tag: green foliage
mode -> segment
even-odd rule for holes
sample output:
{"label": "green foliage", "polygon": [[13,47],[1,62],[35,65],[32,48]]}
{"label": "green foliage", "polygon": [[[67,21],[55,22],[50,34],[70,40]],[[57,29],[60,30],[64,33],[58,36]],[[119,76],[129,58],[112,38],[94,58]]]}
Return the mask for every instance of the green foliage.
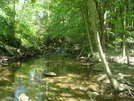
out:
{"label": "green foliage", "polygon": [[67,1],[66,3],[66,1],[58,0],[58,2],[53,1],[50,5],[50,11],[52,11],[51,15],[50,16],[51,21],[50,21],[47,32],[48,32],[50,37],[54,39],[56,38],[58,39],[64,37],[68,44],[73,43],[80,43],[87,38],[83,37],[85,36],[85,26],[82,25],[82,23],[85,23],[81,20],[83,19],[81,15],[81,12],[79,12],[80,8],[77,6],[75,5],[79,5],[78,2]]}
{"label": "green foliage", "polygon": [[37,0],[30,0],[30,2],[34,4],[34,2],[35,4]]}
{"label": "green foliage", "polygon": [[[43,7],[39,4],[41,3],[37,3],[33,5],[28,2],[12,1],[11,1],[9,5],[7,2],[6,7],[3,7],[1,12],[2,12],[3,15],[0,16],[1,19],[0,20],[1,25],[0,28],[0,35],[3,37],[0,37],[2,42],[9,45],[16,47],[21,47],[19,46],[28,47],[36,47],[43,42],[43,33],[45,32],[39,29],[41,29],[41,28],[37,26],[40,26],[38,22],[40,22],[41,17],[40,15],[41,9],[39,8]],[[14,8],[15,6],[13,5],[16,5],[16,8]],[[41,33],[39,32],[41,31]]]}
{"label": "green foliage", "polygon": [[[28,47],[34,47],[38,48],[42,45],[44,44],[49,47],[49,44],[54,44],[55,42],[59,43],[59,39],[63,41],[58,45],[70,47],[70,44],[79,44],[81,48],[82,47],[86,44],[88,43],[87,33],[82,13],[82,9],[85,14],[88,25],[90,36],[94,47],[94,41],[92,33],[92,29],[89,20],[89,10],[88,3],[87,1],[71,0],[66,1],[64,0],[31,0],[26,2],[22,2],[15,0],[5,0],[0,2],[3,4],[0,4],[1,8],[0,13],[1,11],[0,20],[0,42],[6,44],[16,47],[21,47],[19,46]],[[106,24],[104,27],[105,31],[106,45],[111,48],[120,47],[120,43],[122,42],[122,35],[125,31],[127,42],[132,44],[133,30],[132,21],[133,23],[133,5],[132,5],[134,2],[131,0],[127,1],[123,0],[117,0],[119,1],[113,0],[108,1],[104,0],[100,0],[98,5],[102,18],[104,18],[104,14],[106,10],[107,12],[106,19],[102,19],[102,21],[104,20]],[[88,44],[85,48],[83,53],[89,53]],[[97,26],[100,32],[101,26],[99,22]],[[122,24],[125,20],[126,24],[123,29]]]}
{"label": "green foliage", "polygon": [[5,16],[4,18],[1,14],[0,17],[0,37],[1,35],[0,39],[2,43],[10,45],[15,47],[19,47],[20,43],[20,40],[13,35],[12,30],[12,22],[11,24],[10,20],[8,20]]}

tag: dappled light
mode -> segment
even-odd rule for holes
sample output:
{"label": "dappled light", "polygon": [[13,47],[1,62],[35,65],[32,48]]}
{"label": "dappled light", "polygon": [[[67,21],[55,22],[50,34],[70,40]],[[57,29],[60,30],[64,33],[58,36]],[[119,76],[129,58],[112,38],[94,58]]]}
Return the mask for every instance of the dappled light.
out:
{"label": "dappled light", "polygon": [[[4,69],[3,74],[5,74],[6,75],[0,77],[3,77],[3,81],[8,81],[5,83],[10,84],[8,86],[4,85],[0,87],[0,89],[5,91],[2,94],[1,92],[2,96],[5,92],[5,97],[1,98],[4,100],[10,99],[14,99],[15,101],[19,98],[24,98],[24,96],[19,94],[23,93],[26,94],[25,97],[35,101],[38,100],[42,101],[46,99],[49,100],[61,100],[66,101],[70,100],[75,101],[79,100],[83,101],[87,101],[89,100],[91,95],[95,97],[97,99],[99,98],[98,93],[104,95],[105,95],[103,98],[101,95],[99,101],[103,101],[106,95],[108,97],[110,97],[110,96],[104,94],[106,93],[110,93],[111,89],[112,91],[109,80],[106,75],[103,75],[102,69],[98,69],[97,67],[101,68],[103,67],[99,64],[100,65],[94,65],[94,67],[88,65],[84,65],[75,60],[72,59],[64,58],[62,54],[55,54],[54,53],[47,55],[49,56],[35,58],[28,60],[20,65],[20,67],[16,68],[15,73],[11,73],[13,72],[8,70],[8,67],[4,68],[6,67],[1,68],[2,71]],[[115,78],[121,82],[126,82],[127,78],[133,79],[129,77],[132,75],[128,75],[124,73],[122,73],[117,70],[114,72],[118,72],[118,73],[117,77],[115,74]],[[44,73],[48,73],[46,72],[51,73],[45,77]],[[56,73],[56,76],[51,76],[52,73]],[[13,78],[9,77],[14,74]],[[111,98],[112,99],[114,99],[114,96],[111,96]],[[10,93],[10,94],[12,96],[6,95]],[[12,70],[12,67],[9,68]],[[97,95],[92,95],[92,94],[96,94]],[[16,65],[15,62],[14,65]],[[12,63],[11,66],[13,66]],[[95,81],[97,80],[98,82]]]}
{"label": "dappled light", "polygon": [[[22,63],[18,70],[15,73],[14,79],[14,83],[9,87],[5,86],[3,86],[2,90],[5,90],[5,93],[8,92],[15,94],[15,101],[17,101],[17,97],[18,98],[20,93],[26,93],[27,96],[32,100],[38,100],[42,101],[46,99],[58,99],[71,100],[77,101],[79,97],[82,101],[86,101],[86,99],[88,99],[85,94],[86,90],[87,91],[89,83],[90,84],[95,85],[97,84],[93,84],[91,78],[89,82],[88,77],[85,79],[83,77],[84,75],[83,72],[85,71],[81,71],[81,65],[75,61],[73,60],[65,60],[67,59],[61,60],[60,58],[56,58],[56,53],[54,56],[54,53],[52,58],[50,54],[51,59],[45,58],[33,59],[28,62],[24,63]],[[57,77],[47,77],[43,75],[46,72],[50,72],[48,71],[52,71],[56,73],[57,75]],[[8,99],[6,95],[4,99]],[[58,61],[56,62],[52,61],[54,60]],[[93,79],[94,79],[93,75],[92,78]],[[62,73],[63,71],[64,73],[64,74]],[[82,74],[83,74],[83,75],[79,75]],[[9,81],[12,82],[13,82],[13,81]],[[76,97],[79,96],[78,98]],[[34,62],[34,66],[33,64]],[[64,66],[63,64],[64,62]]]}
{"label": "dappled light", "polygon": [[0,92],[0,101],[130,101],[134,99],[134,22],[133,16],[134,6],[133,8],[134,0],[64,0],[0,0]]}

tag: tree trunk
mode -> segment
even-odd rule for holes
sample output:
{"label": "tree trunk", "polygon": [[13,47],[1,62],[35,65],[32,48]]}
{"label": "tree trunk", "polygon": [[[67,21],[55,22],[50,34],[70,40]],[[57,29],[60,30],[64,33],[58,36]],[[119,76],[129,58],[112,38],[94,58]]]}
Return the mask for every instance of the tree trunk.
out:
{"label": "tree trunk", "polygon": [[81,10],[83,17],[86,28],[88,40],[89,41],[89,45],[91,53],[92,56],[94,52],[93,51],[92,44],[89,31],[88,24],[84,11],[83,7],[82,7],[80,3],[81,9]]}
{"label": "tree trunk", "polygon": [[[101,11],[101,7],[100,8],[97,0],[94,0],[95,4],[96,4],[96,9],[98,14],[98,18],[99,18],[100,30],[101,30],[101,45],[102,45],[102,49],[105,50],[105,29],[104,29],[105,28],[105,25],[104,25],[104,17],[102,13],[103,11]],[[106,11],[104,10],[104,11]],[[104,14],[105,14],[105,13]]]}
{"label": "tree trunk", "polygon": [[122,57],[125,58],[126,56],[126,46],[125,37],[125,33],[123,33],[122,40]]}
{"label": "tree trunk", "polygon": [[101,58],[101,63],[102,61],[103,66],[108,78],[109,78],[110,81],[113,87],[116,91],[119,91],[119,84],[112,74],[108,65],[108,63],[105,58],[105,56],[102,50],[101,43],[100,45],[100,40],[96,25],[96,21],[95,10],[94,11],[95,7],[93,0],[89,0],[90,14],[91,24],[93,31],[96,43],[100,58]]}
{"label": "tree trunk", "polygon": [[15,36],[15,18],[16,8],[15,4],[16,6],[16,2],[17,1],[13,0],[13,12],[11,18],[12,16],[11,20],[12,18],[12,35]]}
{"label": "tree trunk", "polygon": [[126,16],[125,18],[126,12],[126,8],[121,6],[121,2],[120,4],[120,8],[119,6],[120,14],[121,21],[122,31],[123,31],[122,34],[122,55],[124,59],[126,56],[126,37],[125,32],[126,20]]}

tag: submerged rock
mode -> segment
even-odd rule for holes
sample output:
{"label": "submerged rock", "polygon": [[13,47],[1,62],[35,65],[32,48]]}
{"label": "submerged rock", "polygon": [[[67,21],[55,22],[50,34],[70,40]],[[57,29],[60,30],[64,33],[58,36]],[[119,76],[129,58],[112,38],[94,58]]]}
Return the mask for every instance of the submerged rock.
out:
{"label": "submerged rock", "polygon": [[95,101],[96,96],[100,95],[96,92],[88,91],[85,93],[91,98],[89,99],[94,99]]}
{"label": "submerged rock", "polygon": [[29,98],[25,93],[21,93],[19,97],[18,98],[19,101],[30,101],[28,100]]}
{"label": "submerged rock", "polygon": [[51,77],[56,77],[58,75],[56,73],[52,72],[51,72],[44,73],[44,76]]}

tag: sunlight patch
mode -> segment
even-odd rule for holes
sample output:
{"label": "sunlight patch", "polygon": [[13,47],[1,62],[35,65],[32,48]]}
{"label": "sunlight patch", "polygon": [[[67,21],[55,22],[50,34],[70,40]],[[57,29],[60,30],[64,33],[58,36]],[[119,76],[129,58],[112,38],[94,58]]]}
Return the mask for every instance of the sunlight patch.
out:
{"label": "sunlight patch", "polygon": [[17,74],[16,77],[25,78],[29,78],[25,75],[21,75]]}

